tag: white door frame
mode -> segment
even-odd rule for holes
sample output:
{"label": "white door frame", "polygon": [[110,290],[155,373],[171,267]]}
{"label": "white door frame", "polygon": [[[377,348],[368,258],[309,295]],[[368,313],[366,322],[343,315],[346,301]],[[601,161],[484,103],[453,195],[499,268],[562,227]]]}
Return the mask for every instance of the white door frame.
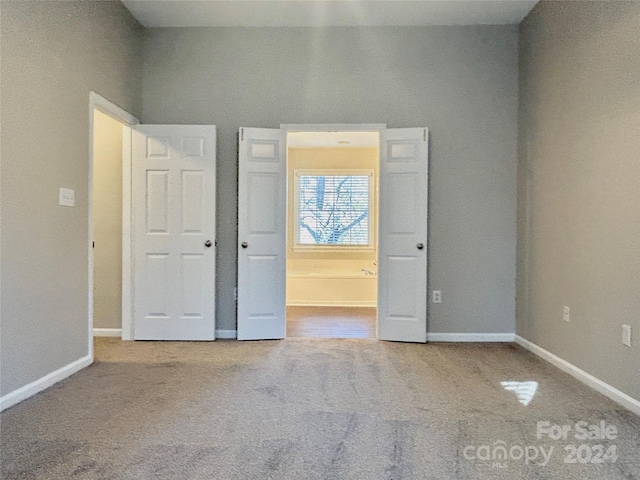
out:
{"label": "white door frame", "polygon": [[94,159],[94,110],[98,110],[116,120],[124,124],[123,134],[122,175],[123,179],[122,232],[122,340],[132,340],[131,303],[131,179],[131,126],[141,123],[139,119],[92,90],[89,96],[89,157],[88,180],[88,320],[88,351],[92,362],[94,358],[93,345],[93,268],[93,181]]}
{"label": "white door frame", "polygon": [[279,129],[289,132],[367,132],[381,131],[388,128],[386,124],[281,124]]}
{"label": "white door frame", "polygon": [[[379,133],[388,128],[386,124],[281,124],[280,129],[288,132],[377,132]],[[381,161],[380,150],[381,145],[379,136],[378,149],[378,168],[379,170]],[[376,339],[378,336],[377,318],[376,320]],[[286,146],[287,161],[288,163],[288,143]],[[379,205],[376,205],[376,211],[379,215]],[[378,232],[375,233],[376,242],[378,242]],[[378,305],[377,296],[376,301],[376,309]],[[377,244],[376,251],[379,255]],[[288,231],[287,236],[288,239]]]}

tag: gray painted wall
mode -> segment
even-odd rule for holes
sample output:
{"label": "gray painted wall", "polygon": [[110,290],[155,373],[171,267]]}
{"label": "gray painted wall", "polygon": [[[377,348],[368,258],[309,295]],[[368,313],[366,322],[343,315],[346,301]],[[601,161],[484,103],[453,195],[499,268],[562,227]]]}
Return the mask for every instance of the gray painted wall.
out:
{"label": "gray painted wall", "polygon": [[[94,90],[134,114],[141,113],[142,29],[120,2],[42,2],[2,1],[1,14],[1,134],[2,166],[1,177],[2,225],[1,358],[1,395],[6,394],[88,354],[87,334],[88,244],[88,148],[89,91]],[[76,208],[57,206],[59,187],[74,188],[76,197]]]}
{"label": "gray painted wall", "polygon": [[[518,196],[519,200],[517,333],[640,401],[640,61],[640,2],[543,2],[537,6],[520,27],[520,98]],[[631,325],[634,332],[632,349],[621,345],[621,327],[623,323]],[[562,308],[565,304],[571,308],[571,323],[562,322]]]}
{"label": "gray painted wall", "polygon": [[214,124],[218,126],[218,329],[235,329],[236,316],[233,290],[236,283],[237,207],[237,131],[242,126],[278,128],[281,123],[386,123],[391,127],[429,126],[431,133],[430,252],[430,286],[443,291],[443,304],[430,306],[429,329],[433,332],[515,332],[516,163],[517,139],[517,26],[484,26],[480,27],[340,28],[255,28],[149,29],[146,34],[143,85],[143,119],[145,123]]}

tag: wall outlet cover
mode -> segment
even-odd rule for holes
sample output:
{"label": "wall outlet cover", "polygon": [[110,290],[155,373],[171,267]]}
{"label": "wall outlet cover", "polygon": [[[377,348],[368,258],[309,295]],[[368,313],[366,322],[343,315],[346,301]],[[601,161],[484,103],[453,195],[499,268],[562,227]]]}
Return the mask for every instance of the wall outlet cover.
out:
{"label": "wall outlet cover", "polygon": [[566,322],[570,322],[570,307],[566,306],[564,306],[563,309],[563,320]]}
{"label": "wall outlet cover", "polygon": [[433,303],[442,303],[442,294],[440,290],[434,290],[432,294],[432,299]]}

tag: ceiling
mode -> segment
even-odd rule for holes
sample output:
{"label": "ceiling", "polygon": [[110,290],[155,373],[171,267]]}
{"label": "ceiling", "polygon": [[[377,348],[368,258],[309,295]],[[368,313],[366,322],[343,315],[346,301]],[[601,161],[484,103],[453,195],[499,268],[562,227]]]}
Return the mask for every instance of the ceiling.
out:
{"label": "ceiling", "polygon": [[254,27],[308,27],[331,26],[415,26],[438,25],[481,25],[518,24],[539,0],[121,0],[124,4],[145,27],[229,27],[233,26]]}
{"label": "ceiling", "polygon": [[290,148],[378,148],[379,144],[379,132],[289,132],[287,135],[287,146]]}

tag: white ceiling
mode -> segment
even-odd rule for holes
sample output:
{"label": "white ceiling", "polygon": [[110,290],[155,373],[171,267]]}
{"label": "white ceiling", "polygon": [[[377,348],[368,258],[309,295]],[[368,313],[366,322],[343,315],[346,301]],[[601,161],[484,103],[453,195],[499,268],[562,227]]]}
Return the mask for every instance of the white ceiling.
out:
{"label": "white ceiling", "polygon": [[518,24],[539,0],[121,0],[124,4],[145,27],[226,27],[233,26],[260,27],[373,26],[476,25]]}
{"label": "white ceiling", "polygon": [[379,144],[379,132],[289,132],[287,135],[287,146],[290,148],[378,148]]}

